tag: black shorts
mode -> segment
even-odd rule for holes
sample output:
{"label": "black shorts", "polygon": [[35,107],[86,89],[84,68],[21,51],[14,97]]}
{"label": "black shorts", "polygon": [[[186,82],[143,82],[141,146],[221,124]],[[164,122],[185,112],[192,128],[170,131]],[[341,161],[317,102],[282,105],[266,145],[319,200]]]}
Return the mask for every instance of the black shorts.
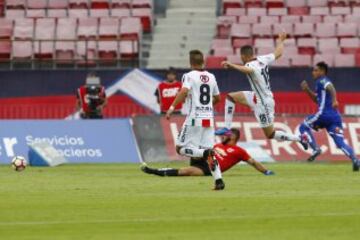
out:
{"label": "black shorts", "polygon": [[198,168],[202,170],[205,176],[211,176],[211,172],[207,161],[202,159],[191,159],[190,162],[190,166]]}

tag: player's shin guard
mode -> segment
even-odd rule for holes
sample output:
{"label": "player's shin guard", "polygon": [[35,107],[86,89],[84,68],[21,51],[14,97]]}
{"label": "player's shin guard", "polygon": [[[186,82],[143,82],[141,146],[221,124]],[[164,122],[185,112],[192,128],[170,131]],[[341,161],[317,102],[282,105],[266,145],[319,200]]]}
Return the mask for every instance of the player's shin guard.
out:
{"label": "player's shin guard", "polygon": [[312,133],[312,130],[304,123],[303,122],[300,126],[300,130],[299,128],[301,134],[306,134],[308,138],[308,142],[313,151],[315,151],[319,149],[319,148]]}
{"label": "player's shin guard", "polygon": [[235,103],[228,99],[226,99],[225,104],[225,127],[229,129],[231,128],[232,120],[233,120],[233,116],[235,108]]}
{"label": "player's shin guard", "polygon": [[282,131],[276,130],[274,134],[274,137],[273,138],[279,141],[299,141],[301,140],[300,137],[292,134],[287,133]]}
{"label": "player's shin guard", "polygon": [[192,158],[200,158],[204,157],[204,152],[205,150],[203,149],[187,147],[182,147],[179,151],[180,155],[185,156]]}

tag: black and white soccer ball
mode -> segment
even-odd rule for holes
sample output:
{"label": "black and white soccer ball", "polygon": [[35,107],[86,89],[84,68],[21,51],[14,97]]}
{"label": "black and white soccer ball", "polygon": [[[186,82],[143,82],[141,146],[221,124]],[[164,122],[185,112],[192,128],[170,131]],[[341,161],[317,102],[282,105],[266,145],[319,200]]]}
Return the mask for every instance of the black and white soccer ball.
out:
{"label": "black and white soccer ball", "polygon": [[27,166],[27,162],[25,158],[22,156],[16,156],[12,159],[11,163],[12,167],[15,171],[20,171],[18,172],[25,170],[26,166]]}

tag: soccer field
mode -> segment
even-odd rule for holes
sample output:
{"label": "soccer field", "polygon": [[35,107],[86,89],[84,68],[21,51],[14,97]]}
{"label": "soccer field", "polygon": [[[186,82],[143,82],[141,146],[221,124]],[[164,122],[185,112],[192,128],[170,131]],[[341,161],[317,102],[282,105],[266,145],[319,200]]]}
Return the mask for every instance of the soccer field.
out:
{"label": "soccer field", "polygon": [[360,173],[352,173],[350,164],[272,164],[270,168],[276,171],[277,176],[263,176],[247,166],[237,167],[225,174],[226,190],[221,192],[211,191],[213,182],[211,177],[162,178],[143,174],[136,165],[125,164],[107,165],[71,165],[54,168],[29,168],[20,173],[13,171],[7,166],[0,167],[0,239],[8,240],[17,239],[49,239],[53,240],[68,239],[102,239],[280,239],[357,239],[360,235]]}

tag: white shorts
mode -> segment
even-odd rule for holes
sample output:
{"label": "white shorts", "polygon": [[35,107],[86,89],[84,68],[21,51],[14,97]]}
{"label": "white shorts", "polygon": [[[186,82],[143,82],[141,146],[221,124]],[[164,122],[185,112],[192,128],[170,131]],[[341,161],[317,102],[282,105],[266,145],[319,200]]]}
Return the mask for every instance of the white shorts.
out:
{"label": "white shorts", "polygon": [[273,125],[274,121],[275,109],[275,103],[273,99],[272,98],[268,98],[264,100],[264,103],[260,102],[255,103],[254,98],[255,100],[255,93],[251,91],[243,91],[244,94],[247,102],[253,111],[258,122],[261,128],[265,128],[270,126]]}
{"label": "white shorts", "polygon": [[215,131],[213,127],[203,128],[205,127],[186,125],[184,124],[178,136],[176,143],[177,146],[184,147],[192,147],[196,148],[209,149],[213,148],[213,147],[215,143]]}

